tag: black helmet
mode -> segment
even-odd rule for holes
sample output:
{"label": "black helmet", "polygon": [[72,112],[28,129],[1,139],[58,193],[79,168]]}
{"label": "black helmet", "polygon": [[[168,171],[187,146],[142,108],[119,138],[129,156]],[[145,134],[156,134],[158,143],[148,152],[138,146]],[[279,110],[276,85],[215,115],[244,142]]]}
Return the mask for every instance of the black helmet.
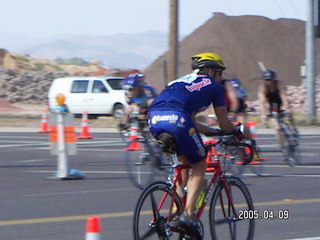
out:
{"label": "black helmet", "polygon": [[277,75],[276,71],[270,69],[266,69],[268,70],[263,71],[262,76],[263,79],[268,80],[276,79],[276,75]]}
{"label": "black helmet", "polygon": [[220,56],[214,53],[200,53],[202,54],[198,54],[191,57],[192,61],[192,69],[211,68],[212,68],[224,71],[226,68],[223,61]]}

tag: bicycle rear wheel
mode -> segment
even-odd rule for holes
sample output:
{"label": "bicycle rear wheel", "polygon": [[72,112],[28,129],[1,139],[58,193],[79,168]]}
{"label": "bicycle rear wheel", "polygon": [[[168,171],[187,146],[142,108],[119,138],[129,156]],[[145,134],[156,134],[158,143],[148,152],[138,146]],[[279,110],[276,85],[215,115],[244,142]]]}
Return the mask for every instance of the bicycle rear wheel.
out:
{"label": "bicycle rear wheel", "polygon": [[130,180],[133,185],[140,189],[144,188],[153,181],[156,161],[157,161],[156,156],[151,146],[145,139],[137,138],[136,140],[130,141],[125,149],[126,150],[125,155],[124,161],[127,174]]}
{"label": "bicycle rear wheel", "polygon": [[136,240],[149,239],[147,240],[160,239],[166,240],[173,239],[183,239],[183,234],[170,228],[169,223],[174,217],[180,214],[183,210],[182,204],[180,199],[169,186],[166,182],[155,182],[143,191],[140,197],[136,206],[134,214],[133,227],[134,239]]}
{"label": "bicycle rear wheel", "polygon": [[130,138],[130,131],[129,131],[125,129],[126,130],[119,130],[119,134],[121,138],[122,141],[126,144],[128,144],[130,141],[129,136]]}
{"label": "bicycle rear wheel", "polygon": [[239,217],[239,214],[244,213],[253,213],[254,208],[251,196],[247,187],[242,181],[236,178],[231,177],[229,178],[225,178],[226,181],[220,181],[215,190],[210,204],[209,217],[210,228],[212,239],[217,240],[235,239],[240,240],[249,240],[253,239],[254,231],[254,218],[243,218]]}

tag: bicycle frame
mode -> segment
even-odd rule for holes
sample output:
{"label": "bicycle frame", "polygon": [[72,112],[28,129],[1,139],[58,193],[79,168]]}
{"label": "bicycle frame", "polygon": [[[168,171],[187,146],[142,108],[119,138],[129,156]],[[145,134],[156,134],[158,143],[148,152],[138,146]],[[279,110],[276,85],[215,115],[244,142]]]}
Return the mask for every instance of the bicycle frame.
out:
{"label": "bicycle frame", "polygon": [[[196,210],[194,216],[198,219],[201,217],[204,210],[209,199],[210,195],[214,189],[214,185],[219,181],[221,181],[225,188],[228,201],[232,203],[232,210],[234,215],[238,215],[233,205],[230,190],[226,178],[224,177],[224,173],[221,166],[220,161],[214,151],[209,151],[208,156],[212,162],[207,163],[207,168],[206,173],[213,173],[212,177],[209,183],[208,189],[205,193],[205,196],[201,207]],[[174,206],[175,198],[179,197],[176,190],[177,188],[177,183],[180,184],[182,183],[182,176],[181,171],[184,169],[189,169],[192,167],[189,165],[176,165],[174,174],[173,179],[169,182],[173,190],[173,194],[171,200],[169,212],[169,216],[171,216],[172,210]],[[168,195],[167,191],[162,198],[158,206],[158,210],[160,210]],[[211,143],[209,148],[214,148],[215,144]],[[226,215],[225,211],[223,208],[224,215]],[[223,198],[220,198],[221,203]],[[224,206],[223,202],[221,206]],[[175,156],[170,156],[173,157]]]}

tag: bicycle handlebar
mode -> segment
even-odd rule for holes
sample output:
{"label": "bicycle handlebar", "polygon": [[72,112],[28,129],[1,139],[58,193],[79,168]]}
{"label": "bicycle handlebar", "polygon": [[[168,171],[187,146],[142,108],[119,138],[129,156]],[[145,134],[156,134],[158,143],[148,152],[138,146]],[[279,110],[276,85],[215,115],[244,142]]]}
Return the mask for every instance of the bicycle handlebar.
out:
{"label": "bicycle handlebar", "polygon": [[208,143],[204,144],[207,154],[211,149],[211,148],[216,146],[217,145],[221,144],[227,147],[244,147],[246,150],[246,147],[249,151],[249,153],[247,152],[245,152],[246,156],[245,160],[243,163],[244,165],[248,165],[252,160],[254,155],[254,151],[255,151],[254,147],[250,144],[243,142],[239,142],[236,140],[235,140],[233,135],[226,135],[224,136],[219,138],[219,140],[215,143]]}

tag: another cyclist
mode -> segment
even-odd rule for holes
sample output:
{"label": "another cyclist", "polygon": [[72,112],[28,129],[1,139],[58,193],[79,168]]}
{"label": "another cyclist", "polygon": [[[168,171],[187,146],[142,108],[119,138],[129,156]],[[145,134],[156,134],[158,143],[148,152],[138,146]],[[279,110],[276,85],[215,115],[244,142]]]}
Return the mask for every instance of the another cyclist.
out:
{"label": "another cyclist", "polygon": [[148,107],[152,101],[156,96],[156,90],[152,86],[148,85],[144,82],[144,75],[140,73],[135,73],[137,74],[132,74],[127,77],[124,81],[123,87],[126,91],[127,102],[128,104],[125,109],[125,113],[119,126],[120,129],[124,129],[128,127],[130,116],[134,113],[138,114],[141,119],[146,117]]}
{"label": "another cyclist", "polygon": [[241,85],[240,80],[236,78],[231,78],[233,79],[225,79],[217,80],[223,88],[224,89],[226,106],[230,117],[232,121],[236,121],[242,123],[244,126],[244,134],[246,139],[248,140],[252,140],[252,137],[250,131],[246,126],[247,116],[246,111],[248,100],[247,94],[245,90]]}
{"label": "another cyclist", "polygon": [[[171,222],[173,227],[179,226],[188,229],[193,229],[196,223],[193,216],[196,201],[204,182],[204,178],[207,166],[205,161],[206,153],[199,133],[203,133],[206,135],[220,135],[224,133],[233,134],[241,141],[244,137],[240,130],[234,126],[228,118],[228,113],[225,103],[224,92],[218,81],[222,80],[222,73],[226,68],[221,57],[214,53],[202,53],[192,56],[192,66],[193,72],[169,83],[168,85],[152,103],[149,108],[149,119],[150,131],[155,138],[159,138],[161,134],[168,133],[173,136],[177,149],[177,154],[182,164],[190,164],[192,168],[192,173],[190,178],[186,169],[184,172],[183,182],[178,191],[179,195],[183,198],[183,189],[187,185],[187,195],[186,199],[185,212]],[[214,109],[219,125],[222,130],[211,128],[195,121],[195,115],[204,110],[212,104]]]}
{"label": "another cyclist", "polygon": [[231,120],[236,120],[236,111],[238,110],[239,106],[239,102],[238,102],[236,93],[234,89],[230,80],[228,79],[220,79],[222,80],[217,80],[219,84],[223,87],[225,97],[225,101],[227,109],[231,118]]}
{"label": "another cyclist", "polygon": [[[266,120],[269,113],[269,115],[273,112],[284,112],[287,116],[292,117],[291,113],[289,109],[289,105],[286,94],[285,85],[282,81],[278,80],[276,71],[268,69],[262,72],[262,77],[265,81],[259,86],[258,91],[258,97],[260,110],[261,120],[262,124],[266,125]],[[281,141],[279,130],[279,124],[275,118],[271,118],[271,123],[273,127],[276,131],[276,135],[279,141]],[[267,104],[269,108],[267,112],[266,105]]]}
{"label": "another cyclist", "polygon": [[236,78],[231,78],[233,79],[230,79],[231,84],[235,92],[237,101],[238,101],[238,107],[235,111],[236,115],[236,120],[244,124],[246,123],[247,119],[247,110],[249,102],[248,95],[246,91],[242,86],[240,80]]}

